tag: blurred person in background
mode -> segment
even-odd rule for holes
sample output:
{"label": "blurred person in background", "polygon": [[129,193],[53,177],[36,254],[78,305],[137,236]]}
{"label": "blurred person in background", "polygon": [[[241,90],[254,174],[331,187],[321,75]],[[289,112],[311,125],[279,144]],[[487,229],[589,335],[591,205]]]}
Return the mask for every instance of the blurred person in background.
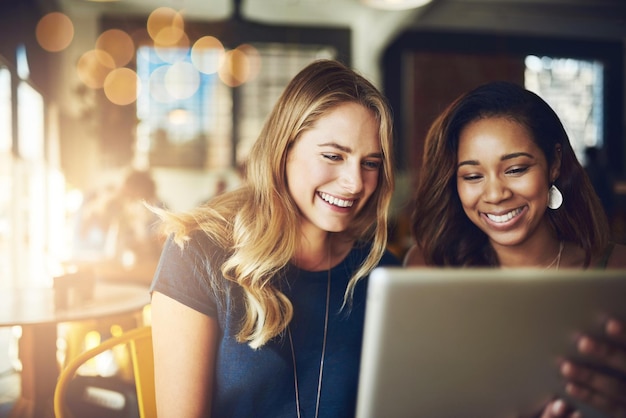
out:
{"label": "blurred person in background", "polygon": [[162,248],[163,240],[159,235],[155,224],[157,217],[145,205],[164,207],[163,203],[158,197],[156,183],[149,171],[130,169],[119,185],[108,185],[94,191],[88,195],[79,213],[77,221],[74,259],[81,268],[91,268],[99,278],[110,280],[122,280],[150,284]]}

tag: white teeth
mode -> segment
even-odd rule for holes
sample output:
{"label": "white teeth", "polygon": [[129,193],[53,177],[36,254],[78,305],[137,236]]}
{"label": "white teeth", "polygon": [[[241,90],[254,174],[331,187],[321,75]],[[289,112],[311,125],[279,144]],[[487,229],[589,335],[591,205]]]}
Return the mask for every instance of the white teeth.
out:
{"label": "white teeth", "polygon": [[343,207],[351,207],[355,201],[351,200],[345,200],[337,198],[322,192],[319,193],[319,194],[321,198],[327,202],[336,206]]}
{"label": "white teeth", "polygon": [[520,213],[522,211],[521,207],[503,215],[500,215],[486,214],[487,217],[494,222],[498,223],[502,223],[507,221],[511,219]]}

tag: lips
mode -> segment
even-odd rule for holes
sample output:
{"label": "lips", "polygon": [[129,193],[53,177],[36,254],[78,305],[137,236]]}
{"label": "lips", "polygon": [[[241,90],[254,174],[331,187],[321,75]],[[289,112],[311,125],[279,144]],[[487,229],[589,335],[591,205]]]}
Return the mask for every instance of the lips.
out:
{"label": "lips", "polygon": [[511,211],[501,215],[497,215],[488,213],[485,213],[488,219],[495,223],[504,223],[509,221],[518,215],[522,212],[523,208],[518,208]]}
{"label": "lips", "polygon": [[342,199],[335,197],[323,192],[319,192],[318,194],[322,199],[328,203],[338,207],[345,208],[352,207],[355,201],[353,200],[348,200]]}

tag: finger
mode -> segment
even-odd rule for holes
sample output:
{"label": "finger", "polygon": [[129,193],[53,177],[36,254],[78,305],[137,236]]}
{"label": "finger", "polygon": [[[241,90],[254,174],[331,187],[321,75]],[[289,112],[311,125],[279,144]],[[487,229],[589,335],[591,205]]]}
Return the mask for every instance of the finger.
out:
{"label": "finger", "polygon": [[580,353],[600,360],[607,365],[623,373],[626,373],[626,351],[625,349],[612,344],[598,341],[588,336],[583,336],[578,339],[577,348]]}
{"label": "finger", "polygon": [[622,344],[626,344],[626,327],[624,323],[614,318],[609,318],[605,325],[605,331],[607,335],[613,339],[622,343]]}
{"label": "finger", "polygon": [[576,411],[571,411],[571,408],[561,399],[556,399],[549,402],[544,409],[540,417],[541,418],[580,418],[580,414]]}
{"label": "finger", "polygon": [[615,377],[608,375],[597,370],[567,361],[561,364],[560,370],[562,375],[569,381],[588,388],[592,391],[602,394],[602,395],[626,406],[626,382]]}
{"label": "finger", "polygon": [[625,405],[605,396],[598,392],[596,392],[589,388],[575,383],[571,382],[566,384],[565,390],[568,395],[585,403],[607,414],[613,418],[626,418],[626,405]]}

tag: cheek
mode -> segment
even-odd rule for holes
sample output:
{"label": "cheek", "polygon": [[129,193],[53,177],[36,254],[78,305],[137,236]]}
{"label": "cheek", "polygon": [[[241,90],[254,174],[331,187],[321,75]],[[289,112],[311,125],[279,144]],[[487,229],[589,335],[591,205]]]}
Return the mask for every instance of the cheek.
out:
{"label": "cheek", "polygon": [[363,177],[363,181],[365,193],[365,195],[368,199],[374,193],[378,187],[379,181],[379,174],[377,173],[366,172]]}
{"label": "cheek", "polygon": [[538,199],[547,201],[548,190],[549,186],[545,179],[541,177],[537,177],[532,179],[528,177],[527,181],[517,184],[517,189],[520,194],[526,194],[530,198]]}
{"label": "cheek", "polygon": [[287,187],[290,194],[295,198],[294,191],[297,195],[297,191],[302,189],[302,185],[303,177],[300,170],[301,164],[297,161],[292,161],[287,163],[286,170],[286,177]]}
{"label": "cheek", "polygon": [[460,200],[463,207],[466,207],[473,204],[476,199],[476,193],[473,188],[462,182],[457,182],[457,192]]}

